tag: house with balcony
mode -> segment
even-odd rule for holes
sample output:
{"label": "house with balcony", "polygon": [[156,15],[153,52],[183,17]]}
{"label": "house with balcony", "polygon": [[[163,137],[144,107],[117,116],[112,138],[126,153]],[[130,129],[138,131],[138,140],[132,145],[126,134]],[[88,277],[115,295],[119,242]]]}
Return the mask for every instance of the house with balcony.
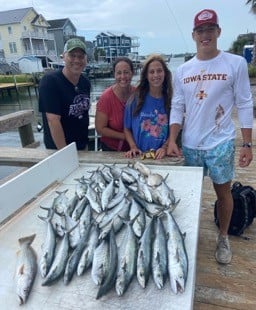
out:
{"label": "house with balcony", "polygon": [[[55,40],[56,47],[58,58],[63,52],[64,46],[66,41],[71,38],[73,37],[77,37],[77,32],[76,28],[69,18],[62,18],[64,19],[47,20],[48,24],[49,24],[49,28],[47,29],[48,33],[53,35]],[[49,42],[49,44],[53,44],[53,42]],[[54,48],[54,46],[51,47]]]}
{"label": "house with balcony", "polygon": [[2,62],[6,62],[8,64],[18,65],[20,59],[26,56],[35,57],[39,60],[44,68],[48,67],[49,61],[57,61],[57,53],[53,34],[48,33],[47,29],[51,26],[42,15],[37,13],[33,7],[27,7],[29,8],[24,8],[5,11],[0,11],[0,46],[3,57]]}
{"label": "house with balcony", "polygon": [[99,49],[103,49],[105,52],[105,57],[106,61],[111,63],[116,58],[120,56],[127,56],[131,53],[137,53],[138,55],[139,41],[138,37],[127,36],[127,35],[122,33],[120,34],[107,31],[108,32],[102,32],[96,36],[95,42],[94,43],[95,47]]}
{"label": "house with balcony", "polygon": [[[76,28],[69,18],[62,18],[64,19],[48,20],[46,21],[51,25],[48,29],[48,33],[52,33],[54,35],[58,58],[62,55],[65,43],[68,39],[75,37],[77,37],[81,40],[86,44],[86,48],[88,60],[89,62],[93,60],[93,43],[89,41],[85,41],[85,37],[77,35],[77,30]],[[61,59],[58,60],[61,61]]]}

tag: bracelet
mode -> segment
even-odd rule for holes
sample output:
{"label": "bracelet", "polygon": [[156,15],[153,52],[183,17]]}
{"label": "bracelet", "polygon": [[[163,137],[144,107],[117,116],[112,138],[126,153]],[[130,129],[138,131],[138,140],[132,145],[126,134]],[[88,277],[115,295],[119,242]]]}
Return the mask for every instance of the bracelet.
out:
{"label": "bracelet", "polygon": [[252,147],[252,143],[250,142],[246,143],[244,143],[243,142],[242,147],[247,148],[251,148]]}

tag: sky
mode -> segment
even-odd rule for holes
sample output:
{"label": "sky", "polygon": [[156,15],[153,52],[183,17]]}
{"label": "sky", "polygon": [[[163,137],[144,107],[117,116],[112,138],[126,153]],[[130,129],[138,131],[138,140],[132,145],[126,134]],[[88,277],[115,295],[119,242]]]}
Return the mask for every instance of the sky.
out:
{"label": "sky", "polygon": [[191,35],[193,26],[193,20],[196,13],[205,8],[214,9],[217,13],[219,17],[219,22],[222,32],[218,42],[219,49],[228,50],[240,34],[256,32],[256,16],[250,12],[250,7],[246,4],[246,0],[133,0],[76,0],[72,1],[68,0],[14,0],[8,1],[4,0],[0,0],[1,10],[8,10],[28,7],[32,7],[47,20],[69,18],[76,28],[78,35],[85,36],[85,39],[91,41],[101,32],[108,31],[123,33],[129,36],[138,37],[140,46],[138,50],[140,55],[147,55],[151,53],[177,54],[182,53],[195,53],[195,45]]}

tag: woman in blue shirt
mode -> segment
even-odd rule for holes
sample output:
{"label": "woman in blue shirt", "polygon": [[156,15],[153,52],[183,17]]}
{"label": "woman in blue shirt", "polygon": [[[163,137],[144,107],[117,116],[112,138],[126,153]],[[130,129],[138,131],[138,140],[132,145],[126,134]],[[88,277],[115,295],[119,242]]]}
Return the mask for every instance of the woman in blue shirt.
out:
{"label": "woman in blue shirt", "polygon": [[124,131],[127,142],[129,143],[130,149],[125,155],[128,159],[142,153],[153,149],[155,152],[155,159],[161,159],[166,155],[167,147],[167,142],[169,131],[169,117],[171,104],[172,88],[171,73],[164,60],[160,55],[154,54],[148,57],[145,62],[142,69],[139,84],[134,94],[127,104],[125,109],[124,122]]}

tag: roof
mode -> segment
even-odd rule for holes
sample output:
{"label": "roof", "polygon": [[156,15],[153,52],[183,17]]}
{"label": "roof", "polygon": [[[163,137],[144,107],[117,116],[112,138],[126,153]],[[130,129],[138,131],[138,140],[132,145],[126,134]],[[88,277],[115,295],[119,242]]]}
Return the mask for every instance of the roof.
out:
{"label": "roof", "polygon": [[24,60],[34,61],[32,62],[37,62],[39,57],[33,56],[23,56],[19,58],[18,61],[26,59]]}
{"label": "roof", "polygon": [[50,29],[63,29],[66,24],[69,23],[75,28],[73,29],[76,29],[72,22],[71,22],[69,18],[63,18],[63,19],[47,20],[47,21],[50,25]]}
{"label": "roof", "polygon": [[15,10],[1,11],[0,14],[0,25],[11,24],[16,23],[20,23],[27,14],[29,11],[34,10],[33,7],[27,7],[29,8],[13,9]]}

